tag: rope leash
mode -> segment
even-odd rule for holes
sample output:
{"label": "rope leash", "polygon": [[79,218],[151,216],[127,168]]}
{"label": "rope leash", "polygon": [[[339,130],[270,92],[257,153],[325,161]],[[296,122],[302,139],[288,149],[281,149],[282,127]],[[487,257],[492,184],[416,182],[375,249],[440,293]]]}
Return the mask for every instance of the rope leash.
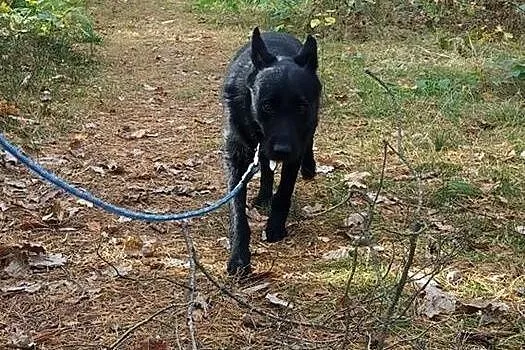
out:
{"label": "rope leash", "polygon": [[117,206],[107,202],[99,198],[90,192],[76,188],[61,178],[47,170],[28,156],[24,155],[22,151],[7,140],[4,135],[0,132],[0,147],[17,159],[23,165],[38,175],[46,181],[74,196],[90,203],[112,214],[125,217],[134,220],[149,222],[157,222],[178,221],[191,218],[203,216],[218,209],[235,197],[259,169],[258,167],[259,159],[259,144],[257,147],[253,160],[237,185],[231,191],[221,198],[208,206],[199,209],[178,213],[160,214],[133,210]]}

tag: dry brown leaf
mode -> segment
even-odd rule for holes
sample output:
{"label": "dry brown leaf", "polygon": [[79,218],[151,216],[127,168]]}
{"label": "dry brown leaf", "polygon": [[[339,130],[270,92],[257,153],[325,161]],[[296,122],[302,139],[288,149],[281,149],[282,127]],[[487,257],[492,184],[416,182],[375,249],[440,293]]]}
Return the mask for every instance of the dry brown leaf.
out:
{"label": "dry brown leaf", "polygon": [[16,349],[36,349],[37,345],[29,334],[23,330],[17,328],[13,334],[12,332],[9,336],[9,342],[8,347],[9,347]]}
{"label": "dry brown leaf", "polygon": [[217,239],[218,244],[228,251],[231,249],[230,241],[229,238],[225,237],[220,237],[222,238]]}
{"label": "dry brown leaf", "polygon": [[318,165],[316,168],[316,173],[321,174],[328,174],[333,172],[335,168],[334,166],[330,165]]}
{"label": "dry brown leaf", "polygon": [[38,269],[42,269],[58,267],[63,266],[67,262],[67,258],[62,255],[64,254],[58,253],[50,253],[46,254],[30,255],[28,259],[28,263],[30,267]]}
{"label": "dry brown leaf", "polygon": [[353,252],[354,248],[352,247],[341,247],[335,250],[332,250],[323,254],[322,259],[327,260],[337,260],[347,258],[351,252]]}
{"label": "dry brown leaf", "polygon": [[316,213],[323,211],[324,208],[322,204],[318,203],[314,203],[316,204],[313,206],[308,205],[303,207],[302,210],[306,215],[306,216],[310,216]]}
{"label": "dry brown leaf", "polygon": [[265,299],[269,301],[271,304],[292,309],[294,308],[294,304],[290,302],[284,300],[278,297],[277,294],[273,294],[269,293],[267,295],[266,293]]}
{"label": "dry brown leaf", "polygon": [[137,235],[128,235],[124,240],[124,249],[127,255],[130,256],[136,257],[141,255],[141,251],[144,245],[144,241]]}
{"label": "dry brown leaf", "polygon": [[367,186],[364,182],[365,179],[372,175],[368,172],[353,172],[349,174],[346,174],[343,178],[343,179],[348,187],[349,188],[363,188],[363,189],[367,188]]}
{"label": "dry brown leaf", "polygon": [[197,293],[197,294],[194,300],[194,306],[192,315],[194,320],[198,321],[202,321],[204,319],[208,317],[209,304],[207,298],[206,299],[202,293]]}
{"label": "dry brown leaf", "polygon": [[367,212],[363,212],[359,213],[353,213],[346,218],[343,223],[344,227],[352,228],[353,227],[358,227],[364,224],[366,218],[368,214]]}
{"label": "dry brown leaf", "polygon": [[34,293],[38,291],[42,288],[42,284],[38,282],[31,282],[23,281],[21,282],[15,286],[11,286],[1,287],[0,290],[4,293],[17,293],[21,292],[30,293]]}
{"label": "dry brown leaf", "polygon": [[423,288],[422,293],[424,293],[424,297],[422,302],[418,309],[418,312],[431,319],[442,314],[450,314],[455,312],[456,308],[456,298],[453,296],[441,290],[438,283],[431,276],[427,276],[421,273],[419,273],[412,277],[415,285],[419,288]]}
{"label": "dry brown leaf", "polygon": [[265,290],[269,288],[270,284],[269,282],[265,282],[254,286],[248,287],[241,290],[242,293],[248,295],[252,295],[260,291]]}

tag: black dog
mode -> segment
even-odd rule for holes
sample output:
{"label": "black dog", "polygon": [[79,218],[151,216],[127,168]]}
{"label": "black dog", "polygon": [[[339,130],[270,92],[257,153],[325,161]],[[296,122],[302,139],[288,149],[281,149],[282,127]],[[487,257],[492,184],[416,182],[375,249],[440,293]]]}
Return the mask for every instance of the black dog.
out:
{"label": "black dog", "polygon": [[[295,38],[289,34],[269,32],[261,35],[258,28],[254,28],[251,42],[240,49],[229,66],[224,82],[223,103],[226,121],[225,128],[225,158],[228,174],[228,185],[230,190],[238,183],[254,156],[257,145],[260,144],[260,160],[261,170],[260,189],[254,204],[261,207],[270,206],[270,212],[265,231],[268,243],[282,240],[287,234],[285,226],[299,169],[304,177],[310,179],[315,176],[316,166],[312,150],[314,133],[317,126],[321,84],[316,73],[318,64],[316,39],[309,35],[303,45]],[[245,187],[230,205],[230,228],[231,254],[227,269],[230,274],[247,274],[250,270],[250,230],[245,210],[246,204],[246,189]],[[282,162],[281,180],[277,192],[273,195],[274,170],[277,162]]]}

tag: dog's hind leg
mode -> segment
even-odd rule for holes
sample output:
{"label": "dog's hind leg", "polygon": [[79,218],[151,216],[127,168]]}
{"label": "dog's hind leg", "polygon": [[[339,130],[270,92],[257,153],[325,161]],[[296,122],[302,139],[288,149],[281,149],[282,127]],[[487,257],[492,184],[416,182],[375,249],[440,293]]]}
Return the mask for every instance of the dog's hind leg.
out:
{"label": "dog's hind leg", "polygon": [[274,176],[274,172],[270,169],[269,165],[269,161],[266,157],[261,154],[260,159],[261,174],[260,181],[260,186],[258,194],[254,202],[255,206],[260,209],[268,209],[272,199],[273,192]]}
{"label": "dog's hind leg", "polygon": [[302,160],[301,169],[301,173],[303,178],[309,180],[314,178],[316,173],[316,163],[314,158],[313,149],[313,136],[308,143]]}
{"label": "dog's hind leg", "polygon": [[265,231],[268,242],[276,242],[282,240],[287,234],[285,226],[291,203],[291,197],[293,193],[298,173],[300,167],[300,163],[288,163],[284,162],[281,174],[281,180],[277,191],[272,200],[270,214]]}
{"label": "dog's hind leg", "polygon": [[[250,230],[246,214],[246,187],[243,187],[239,194],[233,200],[229,205],[230,213],[230,225],[229,229],[231,248],[227,270],[230,275],[244,275],[250,273],[250,260],[251,256],[249,248],[250,240]],[[238,184],[247,168],[254,154],[245,149],[242,145],[231,140],[226,141],[225,159],[228,172],[228,187],[230,191]]]}

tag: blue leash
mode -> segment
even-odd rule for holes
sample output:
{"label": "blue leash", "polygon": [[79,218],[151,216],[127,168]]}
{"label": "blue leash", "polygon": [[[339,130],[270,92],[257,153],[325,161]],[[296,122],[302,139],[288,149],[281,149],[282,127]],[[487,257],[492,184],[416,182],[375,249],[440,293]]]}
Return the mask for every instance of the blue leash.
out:
{"label": "blue leash", "polygon": [[237,195],[258,170],[258,163],[259,145],[257,148],[253,161],[243,175],[240,181],[232,190],[223,197],[212,204],[202,208],[181,213],[171,214],[159,214],[148,212],[135,211],[121,207],[108,203],[89,192],[76,188],[59,177],[44,168],[26,155],[19,149],[8,141],[2,133],[0,133],[0,146],[6,151],[16,158],[19,162],[48,182],[61,189],[106,211],[113,214],[135,220],[150,222],[159,222],[176,221],[203,216],[218,209]]}

